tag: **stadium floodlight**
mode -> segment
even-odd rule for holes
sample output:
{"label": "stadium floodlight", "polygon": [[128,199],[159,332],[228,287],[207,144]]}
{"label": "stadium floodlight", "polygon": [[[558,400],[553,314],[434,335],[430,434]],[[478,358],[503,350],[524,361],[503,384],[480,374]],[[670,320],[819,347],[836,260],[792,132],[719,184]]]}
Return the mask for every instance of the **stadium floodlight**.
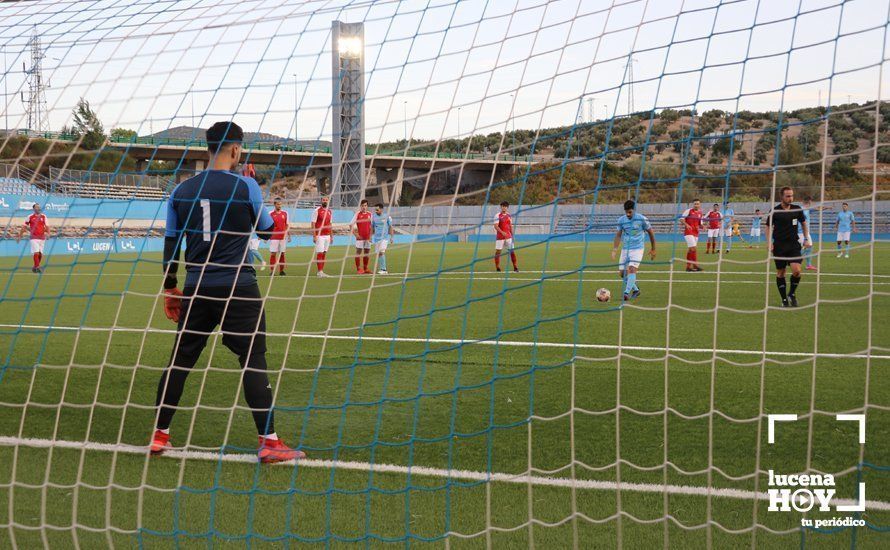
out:
{"label": "stadium floodlight", "polygon": [[364,27],[362,23],[346,23],[335,20],[332,24],[332,147],[332,207],[357,207],[364,188],[364,151],[365,147],[364,128],[364,64],[363,59]]}
{"label": "stadium floodlight", "polygon": [[341,36],[339,40],[339,53],[341,57],[356,58],[362,57],[363,47],[362,39],[358,36]]}

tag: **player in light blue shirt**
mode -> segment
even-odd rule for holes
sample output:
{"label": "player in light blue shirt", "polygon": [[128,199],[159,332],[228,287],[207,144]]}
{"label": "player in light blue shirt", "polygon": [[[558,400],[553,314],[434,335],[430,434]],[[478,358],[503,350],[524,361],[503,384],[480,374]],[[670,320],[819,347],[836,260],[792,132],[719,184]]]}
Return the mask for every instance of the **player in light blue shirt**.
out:
{"label": "player in light blue shirt", "polygon": [[[837,258],[843,257],[849,258],[851,247],[850,243],[851,237],[851,233],[855,231],[855,215],[849,209],[848,203],[844,202],[842,205],[842,211],[837,214],[836,224],[837,236]],[[845,245],[845,253],[842,254],[842,241]]]}
{"label": "player in light blue shirt", "polygon": [[752,218],[752,222],[750,235],[752,238],[752,242],[756,236],[756,241],[759,245],[761,239],[761,235],[762,213],[760,209],[756,209],[753,217]]}
{"label": "player in light blue shirt", "polygon": [[260,238],[254,234],[249,241],[248,254],[249,258],[253,264],[254,260],[255,261],[261,264],[260,270],[265,270],[266,265],[265,261],[259,252]]}
{"label": "player in light blue shirt", "polygon": [[636,275],[643,256],[645,245],[645,236],[648,232],[651,245],[650,250],[650,257],[654,260],[656,256],[656,244],[654,232],[648,219],[641,214],[635,212],[635,201],[629,200],[624,203],[625,214],[617,220],[617,229],[613,244],[612,259],[616,259],[621,244],[621,254],[619,262],[619,273],[624,282],[623,299],[627,301],[637,298],[641,293],[636,283]]}
{"label": "player in light blue shirt", "polygon": [[371,218],[372,236],[372,242],[375,246],[375,250],[378,260],[378,274],[388,275],[386,260],[386,251],[389,243],[394,235],[394,230],[391,217],[388,214],[384,214],[383,205],[378,203]]}
{"label": "player in light blue shirt", "polygon": [[728,253],[731,251],[733,239],[733,232],[732,228],[734,220],[734,211],[728,201],[725,204],[722,218],[723,220],[723,230],[724,244],[725,246],[723,252]]}

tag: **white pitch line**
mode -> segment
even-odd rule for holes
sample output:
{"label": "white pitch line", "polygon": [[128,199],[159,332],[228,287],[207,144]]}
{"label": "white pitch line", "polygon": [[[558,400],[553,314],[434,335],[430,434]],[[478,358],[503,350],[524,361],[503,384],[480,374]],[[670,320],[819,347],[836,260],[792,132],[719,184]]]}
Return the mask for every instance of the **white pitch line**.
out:
{"label": "white pitch line", "polygon": [[[769,495],[763,492],[757,493],[745,490],[696,486],[617,482],[530,475],[448,469],[420,466],[407,466],[394,464],[310,459],[277,463],[276,466],[294,466],[318,469],[328,469],[421,476],[465,481],[498,482],[515,484],[608,491],[619,491],[697,496],[710,496],[744,500],[754,500],[769,501]],[[118,453],[138,455],[147,455],[147,447],[131,445],[0,436],[0,446],[11,447],[49,448]],[[182,459],[255,464],[257,459],[255,454],[178,450],[171,450],[164,453],[164,457]],[[866,510],[890,511],[890,502],[866,500]],[[854,505],[858,503],[850,499],[838,499],[833,503],[841,505]]]}
{"label": "white pitch line", "polygon": [[[311,334],[307,333],[292,333],[293,337],[319,339],[364,340],[373,341],[419,343],[472,344],[497,346],[568,348],[609,350],[617,350],[619,346],[612,344],[597,344],[518,341],[507,341],[492,339],[478,339],[408,338],[397,338],[364,336]],[[790,352],[785,352],[754,350],[718,349],[717,352],[729,355],[760,355],[794,357],[852,358],[863,359],[890,359],[890,355]],[[621,350],[712,354],[715,350],[703,348],[683,348],[675,347],[667,348],[661,347],[622,345]]]}
{"label": "white pitch line", "polygon": [[[467,339],[388,337],[308,333],[277,333],[266,331],[267,337],[288,337],[325,340],[372,341],[376,342],[433,343],[465,345],[481,345],[515,347],[568,348],[606,350],[616,351],[619,347],[614,344],[603,344],[521,341],[499,340],[495,338],[475,339]],[[734,349],[721,349],[645,346],[622,345],[620,349],[635,351],[648,351],[678,353],[693,353],[712,354],[716,351],[720,355],[743,355],[809,358],[814,357],[821,358],[890,359],[890,355],[829,353],[793,352]],[[0,324],[0,328],[6,328],[40,330],[54,330],[76,332],[122,332],[143,333],[147,329],[127,327],[89,327]],[[168,334],[176,334],[174,329],[150,329],[153,333]]]}
{"label": "white pitch line", "polygon": [[[579,284],[576,274],[569,274],[558,276],[550,274],[547,278],[537,277],[525,277],[518,275],[479,276],[478,274],[496,273],[498,272],[477,272],[473,274],[466,272],[442,273],[437,278],[413,277],[418,274],[409,274],[409,280],[415,282],[421,281],[442,283],[447,282],[463,283],[469,281],[524,282]],[[643,283],[664,284],[690,284],[694,285],[715,284],[715,280],[705,279],[706,275],[692,275],[693,278],[673,279],[642,277],[638,280]],[[834,285],[841,286],[873,286],[877,287],[890,286],[890,282],[866,281],[823,281],[818,282],[820,286]],[[752,280],[726,278],[721,282],[726,285],[739,285],[744,284],[764,286],[764,279]],[[620,283],[621,279],[617,275],[613,277],[605,278],[582,277],[581,282],[594,284],[609,283]],[[377,276],[379,281],[403,280],[405,275],[391,274]],[[345,275],[332,277],[340,277],[345,279],[370,280],[367,275]],[[721,275],[731,275],[739,272],[721,272]],[[662,271],[656,271],[649,274],[667,274]],[[584,273],[593,273],[591,270]],[[606,273],[605,270],[597,273]],[[611,270],[607,273],[616,273]],[[75,275],[87,275],[81,273]]]}
{"label": "white pitch line", "polygon": [[[442,277],[439,282],[446,281],[462,282],[466,280],[479,281],[524,282],[565,283],[578,284],[578,280],[575,276],[541,278],[523,277],[514,275],[507,277],[501,276],[495,277],[465,276],[461,277],[451,276]],[[638,280],[642,283],[702,284],[712,284],[717,281],[708,280],[682,279],[656,279],[643,277]],[[870,286],[889,286],[890,282],[826,281],[820,281],[819,285],[834,285],[851,286],[855,285]],[[609,278],[582,278],[583,283],[620,283],[621,279],[617,276]],[[764,280],[726,280],[721,281],[727,285],[748,284],[764,286]],[[360,277],[347,275],[346,278]]]}
{"label": "white pitch line", "polygon": [[[468,271],[464,270],[456,271],[450,271],[446,270],[434,272],[418,272],[400,273],[391,271],[386,275],[375,275],[379,279],[425,277],[433,276],[465,278],[470,277],[475,278],[479,275],[498,275],[498,279],[504,278],[504,272],[484,270]],[[49,269],[43,272],[42,277],[67,277],[85,275],[134,278],[143,277],[161,279],[160,275],[145,273],[113,273],[103,272],[67,271],[59,272],[71,266],[56,266],[56,271]],[[846,273],[822,272],[817,275],[828,277],[890,278],[888,274]],[[522,274],[539,273],[547,276],[549,281],[561,276],[576,277],[580,270],[564,271],[557,270],[542,272],[537,270],[521,271]],[[716,275],[719,271],[712,269],[689,275],[682,270],[674,270],[673,275],[681,277],[689,277],[691,282],[701,282],[702,278]],[[768,271],[747,271],[719,270],[721,277],[740,275],[750,275],[765,276]],[[617,274],[617,264],[609,269],[584,269],[583,274]],[[368,275],[360,275],[352,273],[344,273],[331,276],[371,280]],[[0,270],[0,277],[4,273],[11,275],[20,274],[31,279],[34,275],[22,270],[21,273]],[[641,272],[647,274],[669,274],[668,270],[646,270],[644,265]],[[304,278],[305,273],[293,276],[288,276],[285,280]],[[807,272],[807,279],[816,277],[817,273]],[[263,278],[264,272],[258,272],[258,277]],[[773,273],[771,267],[769,273]]]}

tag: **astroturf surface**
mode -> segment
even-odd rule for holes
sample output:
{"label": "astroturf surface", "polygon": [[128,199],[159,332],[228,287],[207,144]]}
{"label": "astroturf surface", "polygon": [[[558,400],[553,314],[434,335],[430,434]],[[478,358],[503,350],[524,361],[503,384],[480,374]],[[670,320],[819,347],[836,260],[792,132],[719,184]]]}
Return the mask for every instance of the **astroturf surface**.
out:
{"label": "astroturf surface", "polygon": [[[4,356],[0,393],[0,437],[12,438],[0,447],[0,547],[97,547],[318,546],[433,546],[468,547],[636,547],[795,548],[879,548],[890,542],[890,511],[869,509],[861,516],[871,527],[828,534],[799,531],[801,513],[767,512],[767,502],[708,493],[707,488],[765,492],[765,478],[750,475],[759,470],[850,472],[838,478],[838,496],[853,499],[857,464],[890,465],[890,245],[855,249],[851,259],[837,259],[829,246],[818,271],[804,274],[798,309],[781,309],[764,249],[735,248],[716,267],[717,256],[700,254],[705,273],[683,273],[682,251],[662,243],[657,260],[641,266],[642,297],[622,309],[620,286],[606,243],[531,243],[518,250],[520,273],[494,272],[490,244],[424,243],[389,250],[389,276],[357,276],[344,248],[333,248],[328,257],[329,280],[315,278],[308,248],[288,250],[288,277],[258,273],[266,303],[270,378],[276,397],[276,431],[289,444],[304,449],[312,459],[359,462],[357,468],[269,466],[218,458],[256,451],[256,433],[241,394],[238,364],[216,334],[190,377],[171,430],[173,445],[213,454],[154,458],[102,448],[45,448],[13,443],[21,438],[145,446],[152,431],[156,385],[174,338],[157,297],[161,282],[158,255],[52,256],[43,275],[30,274],[26,259],[0,261],[0,345]],[[678,491],[552,486],[547,479],[572,479],[692,488],[691,494]],[[544,482],[518,483],[451,477],[423,468],[531,475]],[[890,502],[890,471],[862,468],[868,500]],[[767,445],[765,414],[798,413],[799,421],[781,425],[775,444]],[[865,446],[859,447],[855,423],[834,421],[835,412],[867,413]],[[371,471],[370,463],[412,467],[412,471]],[[593,297],[600,286],[612,290],[612,301],[603,305]]]}

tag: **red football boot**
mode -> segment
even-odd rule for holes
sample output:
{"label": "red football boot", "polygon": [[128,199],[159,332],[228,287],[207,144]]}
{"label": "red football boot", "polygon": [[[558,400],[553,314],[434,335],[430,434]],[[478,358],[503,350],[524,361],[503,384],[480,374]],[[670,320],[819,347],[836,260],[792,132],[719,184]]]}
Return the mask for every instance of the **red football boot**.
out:
{"label": "red football boot", "polygon": [[160,430],[155,430],[152,441],[150,445],[150,453],[153,455],[161,455],[167,450],[172,448],[172,445],[169,443],[170,435]]}
{"label": "red football boot", "polygon": [[304,458],[307,456],[304,452],[290,448],[279,439],[274,440],[259,436],[259,442],[258,457],[261,463],[273,463]]}

